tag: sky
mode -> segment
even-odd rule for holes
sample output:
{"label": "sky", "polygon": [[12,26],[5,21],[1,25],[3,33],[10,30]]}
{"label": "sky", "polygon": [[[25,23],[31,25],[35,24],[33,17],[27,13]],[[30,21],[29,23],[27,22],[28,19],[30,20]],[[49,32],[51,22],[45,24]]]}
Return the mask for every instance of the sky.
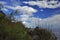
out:
{"label": "sky", "polygon": [[[4,7],[1,9],[7,16],[11,14],[12,13],[14,13],[14,17],[16,21],[22,21],[22,22],[26,27],[31,28],[29,27],[33,28],[39,25],[42,25],[39,23],[43,23],[45,25],[44,23],[45,23],[45,19],[46,21],[47,22],[47,21],[51,21],[55,20],[55,21],[60,20],[59,16],[58,18],[57,16],[58,19],[54,18],[56,19],[52,18],[58,15],[60,16],[60,1],[58,0],[39,0],[41,1],[37,0],[0,0],[0,4],[3,4]],[[17,11],[17,12],[16,13],[16,11]],[[58,23],[57,22],[57,24],[58,24]],[[50,24],[49,23],[49,25],[50,25]],[[44,21],[44,22],[43,22],[43,21]],[[59,22],[60,22],[60,21],[59,21]],[[46,23],[46,24],[47,24],[47,23]]]}

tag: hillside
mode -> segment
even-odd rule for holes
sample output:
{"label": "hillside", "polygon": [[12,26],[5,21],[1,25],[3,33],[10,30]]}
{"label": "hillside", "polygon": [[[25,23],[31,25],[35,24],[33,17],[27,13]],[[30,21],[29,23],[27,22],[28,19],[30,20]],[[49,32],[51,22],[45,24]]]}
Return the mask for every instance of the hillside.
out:
{"label": "hillside", "polygon": [[0,40],[29,40],[29,37],[26,30],[24,26],[21,22],[16,22],[18,23],[11,22],[11,20],[9,20],[6,18],[4,13],[2,12],[0,12]]}

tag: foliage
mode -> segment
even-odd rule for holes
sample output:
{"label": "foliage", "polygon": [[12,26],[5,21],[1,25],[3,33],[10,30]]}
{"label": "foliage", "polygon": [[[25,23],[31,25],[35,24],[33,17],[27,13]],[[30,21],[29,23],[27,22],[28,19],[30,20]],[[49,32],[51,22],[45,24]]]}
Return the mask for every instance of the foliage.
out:
{"label": "foliage", "polygon": [[[18,23],[11,22],[11,20],[9,20],[4,16],[6,15],[2,15],[0,18],[0,40],[30,40],[29,35],[28,35],[26,30],[24,26],[21,22],[16,22]],[[0,14],[2,13],[3,14],[1,11]]]}

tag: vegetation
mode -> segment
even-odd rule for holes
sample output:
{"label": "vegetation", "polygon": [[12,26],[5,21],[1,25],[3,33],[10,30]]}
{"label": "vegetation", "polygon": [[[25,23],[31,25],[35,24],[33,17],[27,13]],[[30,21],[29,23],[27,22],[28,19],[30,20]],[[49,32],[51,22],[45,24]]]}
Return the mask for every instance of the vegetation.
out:
{"label": "vegetation", "polygon": [[26,30],[24,26],[21,22],[16,22],[18,23],[11,22],[11,20],[8,20],[3,13],[4,12],[0,12],[0,16],[1,14],[0,19],[0,40],[30,40]]}

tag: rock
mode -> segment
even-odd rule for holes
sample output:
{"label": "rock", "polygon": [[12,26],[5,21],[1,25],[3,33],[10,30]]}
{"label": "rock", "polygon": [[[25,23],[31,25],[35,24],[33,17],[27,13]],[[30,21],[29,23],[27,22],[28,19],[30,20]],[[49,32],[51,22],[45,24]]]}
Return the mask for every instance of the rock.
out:
{"label": "rock", "polygon": [[37,27],[33,30],[30,29],[28,32],[28,33],[30,36],[32,40],[57,40],[57,38],[53,32],[52,34],[52,32],[45,29],[41,29]]}

